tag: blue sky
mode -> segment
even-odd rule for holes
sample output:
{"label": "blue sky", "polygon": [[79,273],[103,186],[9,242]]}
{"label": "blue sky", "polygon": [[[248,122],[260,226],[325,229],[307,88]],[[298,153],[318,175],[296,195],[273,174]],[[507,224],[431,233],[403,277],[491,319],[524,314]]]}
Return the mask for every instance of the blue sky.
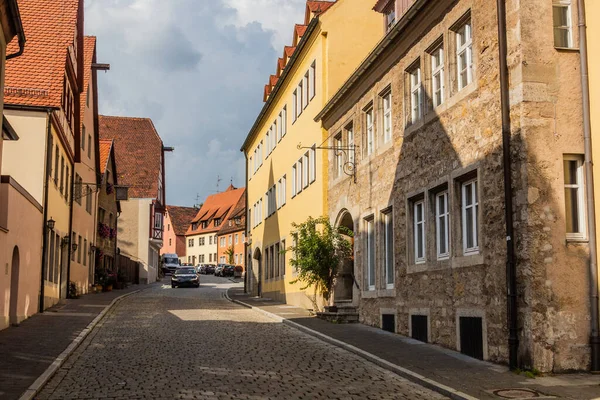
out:
{"label": "blue sky", "polygon": [[98,37],[98,62],[111,64],[111,71],[99,74],[99,110],[103,115],[151,117],[166,146],[175,146],[175,152],[166,155],[167,204],[192,206],[199,194],[201,202],[217,190],[217,175],[221,176],[220,190],[226,188],[232,178],[235,186],[244,186],[244,155],[238,150],[263,104],[262,99],[263,88],[270,74],[275,72],[277,57],[281,56],[284,44],[291,44],[293,24],[303,22],[305,0],[85,0],[85,34]]}

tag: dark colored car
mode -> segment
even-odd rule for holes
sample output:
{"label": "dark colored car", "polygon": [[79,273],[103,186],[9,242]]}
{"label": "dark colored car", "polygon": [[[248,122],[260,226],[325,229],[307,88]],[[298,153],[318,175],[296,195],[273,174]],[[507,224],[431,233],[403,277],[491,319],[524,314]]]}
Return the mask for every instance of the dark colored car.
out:
{"label": "dark colored car", "polygon": [[214,274],[215,272],[215,266],[210,264],[206,264],[208,265],[205,265],[205,273],[208,274]]}
{"label": "dark colored car", "polygon": [[225,276],[229,276],[233,277],[234,275],[235,266],[233,265],[225,265],[222,271],[222,276],[227,277]]}
{"label": "dark colored car", "polygon": [[172,288],[175,288],[185,286],[200,287],[199,277],[194,267],[185,267],[183,268],[178,268],[172,276],[171,279],[171,284]]}

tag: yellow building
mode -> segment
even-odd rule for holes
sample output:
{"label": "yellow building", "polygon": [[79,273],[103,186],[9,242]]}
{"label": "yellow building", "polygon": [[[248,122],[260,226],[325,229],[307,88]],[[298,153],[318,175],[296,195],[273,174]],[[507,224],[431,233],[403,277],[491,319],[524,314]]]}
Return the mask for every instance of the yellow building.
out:
{"label": "yellow building", "polygon": [[310,216],[319,217],[327,214],[326,194],[327,186],[327,150],[318,149],[326,138],[319,124],[313,120],[330,97],[337,91],[381,37],[382,20],[379,14],[372,10],[373,2],[361,0],[338,0],[337,2],[307,1],[304,25],[295,25],[292,46],[286,46],[277,66],[277,74],[271,76],[264,92],[265,104],[241,148],[247,159],[247,227],[248,231],[247,282],[249,288],[255,294],[297,305],[311,308],[312,289],[302,290],[303,283],[289,283],[297,277],[289,263],[291,254],[281,252],[292,245],[292,222],[301,223]]}

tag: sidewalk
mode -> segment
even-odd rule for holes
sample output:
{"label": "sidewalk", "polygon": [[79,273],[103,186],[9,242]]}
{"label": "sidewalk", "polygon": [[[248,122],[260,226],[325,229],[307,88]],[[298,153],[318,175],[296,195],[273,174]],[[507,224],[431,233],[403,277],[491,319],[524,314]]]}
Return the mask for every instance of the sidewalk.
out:
{"label": "sidewalk", "polygon": [[0,400],[18,399],[72,342],[113,300],[125,294],[137,291],[147,286],[133,285],[126,289],[102,293],[84,295],[78,299],[66,299],[63,304],[57,305],[47,310],[42,314],[37,314],[24,321],[17,327],[11,327],[0,331]]}
{"label": "sidewalk", "polygon": [[283,322],[362,356],[411,380],[458,399],[522,399],[535,398],[540,399],[561,398],[578,400],[600,398],[600,376],[588,374],[575,374],[539,377],[531,379],[511,373],[506,367],[474,359],[453,351],[361,324],[333,324],[311,316],[304,309],[246,295],[241,288],[231,288],[228,293],[231,299],[272,314]]}

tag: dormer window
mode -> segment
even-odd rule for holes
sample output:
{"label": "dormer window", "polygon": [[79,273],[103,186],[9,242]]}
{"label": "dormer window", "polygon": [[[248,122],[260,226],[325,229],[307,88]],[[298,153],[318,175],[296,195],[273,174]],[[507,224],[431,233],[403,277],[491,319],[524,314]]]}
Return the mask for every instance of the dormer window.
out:
{"label": "dormer window", "polygon": [[237,225],[241,225],[241,218],[237,217],[239,218],[235,218],[235,224]]}
{"label": "dormer window", "polygon": [[208,225],[207,221],[203,221],[202,223],[201,221],[201,227],[202,229],[206,229]]}
{"label": "dormer window", "polygon": [[391,4],[385,13],[386,23],[386,32],[389,32],[396,22],[396,18],[395,7],[394,2],[391,2]]}
{"label": "dormer window", "polygon": [[220,226],[221,222],[221,220],[222,219],[218,218],[214,220],[214,226],[216,227]]}
{"label": "dormer window", "polygon": [[198,223],[193,223],[192,225],[192,229],[193,231],[197,230],[198,227]]}

